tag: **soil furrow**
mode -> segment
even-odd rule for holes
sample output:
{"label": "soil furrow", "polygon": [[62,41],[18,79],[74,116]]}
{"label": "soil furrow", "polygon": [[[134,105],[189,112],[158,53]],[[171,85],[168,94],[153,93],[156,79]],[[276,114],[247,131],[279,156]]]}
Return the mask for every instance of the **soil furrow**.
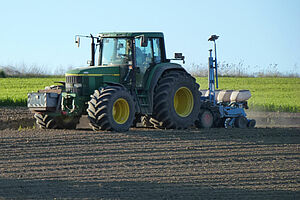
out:
{"label": "soil furrow", "polygon": [[278,129],[250,129],[241,130],[237,129],[229,130],[222,129],[170,131],[139,129],[133,129],[126,133],[96,132],[81,130],[30,130],[16,131],[10,130],[0,131],[0,199],[11,199],[15,198],[24,199],[71,198],[138,199],[145,195],[151,199],[200,199],[205,199],[223,197],[229,199],[263,198],[272,199],[300,199],[300,129]]}
{"label": "soil furrow", "polygon": [[234,150],[225,151],[220,151],[202,150],[196,151],[193,149],[162,149],[158,150],[156,149],[150,150],[146,150],[137,148],[132,150],[120,149],[110,149],[109,151],[99,150],[97,149],[85,151],[85,149],[80,149],[80,151],[68,150],[70,151],[63,151],[53,150],[51,151],[43,149],[45,151],[41,152],[31,151],[19,153],[18,152],[10,153],[3,151],[4,156],[0,156],[0,161],[7,161],[18,160],[21,158],[25,160],[30,158],[31,159],[61,158],[66,157],[80,157],[91,156],[104,158],[109,157],[134,157],[141,156],[139,157],[164,156],[170,156],[187,155],[187,158],[198,155],[204,155],[208,156],[219,155],[231,157],[236,156],[244,156],[249,157],[249,155],[258,157],[263,156],[270,155],[268,156],[275,155],[284,156],[285,154],[292,155],[299,155],[299,153],[295,153],[293,149],[289,148],[285,149],[279,148],[272,150],[267,149],[265,150],[261,149],[253,151],[246,149],[242,151]]}

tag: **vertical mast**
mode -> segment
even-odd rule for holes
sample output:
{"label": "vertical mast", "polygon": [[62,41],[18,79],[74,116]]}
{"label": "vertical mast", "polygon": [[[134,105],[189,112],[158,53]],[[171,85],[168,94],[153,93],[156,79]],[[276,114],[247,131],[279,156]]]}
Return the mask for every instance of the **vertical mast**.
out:
{"label": "vertical mast", "polygon": [[213,58],[212,53],[212,49],[209,50],[209,78],[208,76],[209,84],[209,98],[210,102],[213,102],[213,105],[216,105],[215,90],[215,81],[216,83],[216,88],[218,88],[218,81],[217,64],[217,56],[216,47],[216,43],[215,41],[220,37],[216,35],[212,35],[208,40],[209,41],[213,41],[214,43],[214,48],[215,58]]}

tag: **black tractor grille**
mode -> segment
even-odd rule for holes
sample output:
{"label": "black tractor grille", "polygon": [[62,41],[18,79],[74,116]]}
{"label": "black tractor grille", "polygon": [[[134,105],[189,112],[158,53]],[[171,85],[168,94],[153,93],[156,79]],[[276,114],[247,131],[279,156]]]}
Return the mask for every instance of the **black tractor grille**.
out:
{"label": "black tractor grille", "polygon": [[76,84],[80,84],[84,83],[83,82],[82,79],[84,78],[81,76],[66,76],[66,91],[69,92],[75,93],[79,95],[83,95],[82,94],[83,87],[78,87],[78,85],[77,86],[76,88]]}
{"label": "black tractor grille", "polygon": [[82,76],[66,76],[66,83],[82,83]]}

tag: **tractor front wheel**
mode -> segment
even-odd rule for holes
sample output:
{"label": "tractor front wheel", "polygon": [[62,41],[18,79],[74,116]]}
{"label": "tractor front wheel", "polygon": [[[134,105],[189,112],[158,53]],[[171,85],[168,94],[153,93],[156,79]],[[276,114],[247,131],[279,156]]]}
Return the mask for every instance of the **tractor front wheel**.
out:
{"label": "tractor front wheel", "polygon": [[34,116],[34,117],[36,120],[36,124],[42,129],[53,129],[58,128],[57,124],[54,118],[48,115],[41,113],[36,113]]}
{"label": "tractor front wheel", "polygon": [[94,94],[93,94],[91,99],[88,103],[88,108],[87,110],[88,114],[88,118],[90,122],[90,126],[95,130],[104,130],[117,131],[119,132],[124,131],[128,131],[132,124],[134,119],[135,113],[135,107],[134,103],[133,98],[129,92],[124,88],[120,86],[108,86],[100,90],[95,90]]}
{"label": "tractor front wheel", "polygon": [[60,117],[62,116],[53,117],[43,113],[36,113],[34,116],[36,120],[36,123],[40,128],[45,129],[76,129],[76,127],[79,122],[80,117]]}

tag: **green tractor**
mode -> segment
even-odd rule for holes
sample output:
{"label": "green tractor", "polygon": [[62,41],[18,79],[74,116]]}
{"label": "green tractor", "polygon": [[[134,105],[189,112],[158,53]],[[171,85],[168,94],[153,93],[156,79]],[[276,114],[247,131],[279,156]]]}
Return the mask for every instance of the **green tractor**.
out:
{"label": "green tractor", "polygon": [[181,53],[175,53],[175,59],[166,59],[164,36],[161,32],[122,32],[120,33],[102,33],[96,36],[76,36],[75,41],[79,48],[80,38],[87,37],[91,39],[91,55],[90,66],[71,70],[66,73],[66,80],[58,85],[48,87],[35,93],[28,94],[28,107],[35,114],[36,122],[41,128],[48,129],[60,128],[65,129],[75,129],[82,115],[88,115],[90,126],[95,130],[127,131],[131,127],[142,120],[143,124],[165,129],[184,129],[194,125],[200,111],[200,97],[199,86],[191,75],[179,64],[170,62],[173,60],[185,60]]}

